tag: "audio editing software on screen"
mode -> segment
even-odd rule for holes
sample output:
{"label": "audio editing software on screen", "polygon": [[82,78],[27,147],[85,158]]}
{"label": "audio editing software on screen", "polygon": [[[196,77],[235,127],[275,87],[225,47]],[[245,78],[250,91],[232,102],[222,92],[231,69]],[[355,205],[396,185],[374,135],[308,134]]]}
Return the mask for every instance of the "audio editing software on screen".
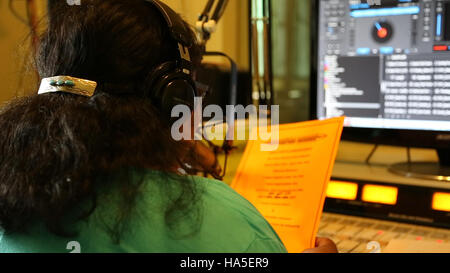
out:
{"label": "audio editing software on screen", "polygon": [[450,131],[450,1],[412,0],[374,0],[370,1],[356,0],[321,0],[319,6],[319,33],[318,112],[319,118],[347,115],[346,126],[357,127]]}

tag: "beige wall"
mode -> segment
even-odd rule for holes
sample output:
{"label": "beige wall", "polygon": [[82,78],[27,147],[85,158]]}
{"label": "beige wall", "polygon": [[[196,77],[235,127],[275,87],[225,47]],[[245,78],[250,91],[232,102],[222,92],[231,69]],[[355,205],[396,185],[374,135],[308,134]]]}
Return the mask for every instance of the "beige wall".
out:
{"label": "beige wall", "polygon": [[[207,50],[214,51],[220,51],[226,53],[236,61],[241,69],[248,69],[249,64],[248,41],[248,0],[229,0],[227,8],[221,20],[220,20],[218,28],[207,45]],[[198,16],[203,10],[208,0],[162,0],[168,4],[181,14],[185,20],[194,26]],[[206,60],[215,62],[226,63],[221,59],[209,58]]]}
{"label": "beige wall", "polygon": [[[33,81],[29,79],[32,78],[34,74],[26,71],[26,66],[24,66],[25,59],[30,48],[29,43],[27,39],[29,31],[28,27],[23,23],[13,16],[8,7],[8,1],[4,0],[0,0],[0,87],[0,102],[8,101],[16,95],[22,95],[24,92],[24,87],[28,87]],[[15,8],[22,18],[26,18],[25,7],[25,1],[14,1],[14,6]],[[35,85],[26,89],[35,89]]]}
{"label": "beige wall", "polygon": [[[36,92],[36,82],[32,80],[34,74],[26,71],[27,66],[24,66],[25,58],[29,49],[29,41],[26,39],[29,31],[27,26],[14,17],[8,8],[8,0],[0,0],[0,82],[1,86],[0,93],[0,103],[7,101],[17,95],[22,95],[25,93]],[[248,69],[248,24],[247,20],[248,14],[248,1],[244,0],[229,0],[228,8],[219,24],[217,31],[207,45],[207,49],[211,51],[221,51],[230,55],[238,64],[241,69]],[[191,25],[194,25],[199,13],[203,10],[207,0],[163,0],[183,16]],[[24,19],[25,17],[25,1],[14,1],[14,7]],[[40,14],[44,13],[46,0],[36,0]],[[208,57],[205,61],[227,64],[222,58],[214,58]]]}

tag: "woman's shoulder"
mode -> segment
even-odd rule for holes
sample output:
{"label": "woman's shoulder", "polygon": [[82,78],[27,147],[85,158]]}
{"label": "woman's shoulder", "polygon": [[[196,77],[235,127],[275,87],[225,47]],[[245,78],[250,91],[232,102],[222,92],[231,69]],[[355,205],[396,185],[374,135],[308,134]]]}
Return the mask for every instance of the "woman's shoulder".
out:
{"label": "woman's shoulder", "polygon": [[199,186],[203,198],[206,202],[210,202],[217,206],[222,206],[231,210],[236,211],[244,217],[255,220],[260,221],[266,222],[262,215],[259,212],[249,201],[224,182],[212,179],[200,177],[192,177],[196,182]]}
{"label": "woman's shoulder", "polygon": [[[222,230],[223,233],[221,237],[222,240],[233,240],[245,242],[241,247],[245,247],[240,251],[247,252],[286,252],[284,246],[276,233],[272,227],[256,208],[245,198],[224,182],[212,179],[200,177],[192,177],[196,184],[199,185],[204,211],[204,225],[210,225],[211,229]],[[233,238],[238,234],[240,238]]]}
{"label": "woman's shoulder", "polygon": [[[166,200],[176,200],[181,192],[173,198],[164,197],[170,192],[179,190],[180,183],[189,183],[195,192],[195,198],[190,200],[196,200],[192,210],[187,210],[177,216],[182,231],[196,229],[195,233],[182,239],[172,240],[172,236],[164,236],[164,245],[169,247],[162,252],[201,252],[206,253],[213,252],[232,252],[236,253],[247,252],[265,253],[276,252],[286,252],[285,247],[272,227],[254,206],[246,199],[225,183],[217,180],[195,176],[176,176],[162,172],[149,171],[145,183],[151,189],[146,192],[144,198],[149,201],[141,203],[147,208],[151,206],[155,208],[155,195],[155,191]],[[173,188],[169,186],[169,191],[160,188],[166,188],[168,184],[174,184]],[[158,201],[163,207],[171,204]],[[197,227],[194,223],[196,219],[200,223]],[[190,206],[190,203],[186,203],[187,198],[183,203]],[[189,189],[186,194],[192,194]],[[200,214],[196,215],[197,210]]]}
{"label": "woman's shoulder", "polygon": [[[142,190],[142,196],[135,201],[136,208],[134,216],[127,222],[130,226],[126,230],[120,240],[119,244],[112,243],[111,239],[105,229],[110,221],[114,224],[120,204],[117,194],[114,190],[104,198],[99,199],[99,205],[89,219],[78,224],[80,233],[74,238],[62,238],[48,232],[43,225],[38,225],[26,234],[17,234],[0,238],[0,251],[11,252],[65,252],[68,241],[77,241],[81,246],[82,252],[141,252],[184,253],[188,252],[197,253],[243,253],[248,252],[255,253],[286,252],[285,248],[277,235],[270,225],[252,204],[226,184],[222,182],[210,179],[198,177],[176,177],[163,173],[151,171],[146,175],[142,185],[147,185]],[[196,193],[194,197],[197,201],[192,210],[182,208],[191,205],[182,199],[172,198],[166,198],[165,194],[179,188],[175,185],[190,181]],[[184,236],[178,238],[168,231],[168,226],[177,230],[172,220],[178,221],[179,229]],[[173,208],[167,206],[176,204],[175,208],[180,208],[180,214],[176,210],[171,219],[166,212]],[[198,207],[201,215],[194,214]],[[195,233],[183,233],[194,229]],[[160,189],[169,186],[164,190]]]}

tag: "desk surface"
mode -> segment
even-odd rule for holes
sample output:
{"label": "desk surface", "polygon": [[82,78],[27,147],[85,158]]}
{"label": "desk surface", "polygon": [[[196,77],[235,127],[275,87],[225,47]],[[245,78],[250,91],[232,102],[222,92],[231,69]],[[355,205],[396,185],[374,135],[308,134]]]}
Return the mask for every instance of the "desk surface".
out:
{"label": "desk surface", "polygon": [[[401,162],[405,162],[407,159],[406,148],[400,147],[384,146],[380,146],[375,153],[370,161],[370,165],[365,164],[365,160],[370,153],[374,146],[369,144],[364,144],[342,141],[340,145],[335,166],[333,172],[333,176],[337,177],[357,180],[372,181],[398,184],[438,188],[450,190],[450,183],[403,177],[392,173],[387,170],[389,165]],[[238,148],[230,155],[228,163],[226,176],[224,180],[227,184],[231,184],[245,149],[246,141],[240,141],[235,143]],[[430,161],[437,162],[438,158],[435,150],[425,149],[411,149],[412,161]],[[223,158],[220,158],[221,162],[223,162]]]}
{"label": "desk surface", "polygon": [[[330,225],[329,221],[334,214],[324,213],[318,235],[331,238],[337,243],[340,252],[368,252],[367,244],[372,241],[379,242],[382,248],[394,252],[406,252],[418,243],[429,244],[428,252],[439,252],[444,243],[446,247],[450,247],[450,230],[405,224],[397,222],[376,220],[367,218],[340,215],[335,215],[335,221],[340,221],[341,225],[334,223]],[[385,146],[380,146],[372,158],[370,165],[364,163],[374,146],[372,145],[348,142],[341,142],[332,176],[350,179],[404,185],[446,189],[450,191],[450,183],[424,180],[404,177],[390,173],[387,168],[390,164],[407,161],[406,148]],[[231,184],[244,151],[246,142],[237,142],[238,149],[230,156],[225,182]],[[437,162],[438,158],[435,150],[419,149],[411,149],[412,160],[419,161],[432,161]],[[412,240],[415,244],[407,244],[402,246],[409,249],[390,246],[391,239],[405,239]],[[374,227],[368,229],[367,224]]]}

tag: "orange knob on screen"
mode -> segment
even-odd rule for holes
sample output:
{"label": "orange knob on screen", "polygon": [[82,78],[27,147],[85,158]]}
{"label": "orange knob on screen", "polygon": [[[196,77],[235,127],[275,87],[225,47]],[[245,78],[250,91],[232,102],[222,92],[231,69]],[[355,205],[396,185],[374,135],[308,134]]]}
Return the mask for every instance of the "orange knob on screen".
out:
{"label": "orange knob on screen", "polygon": [[388,35],[388,30],[386,28],[382,28],[378,30],[378,36],[383,39],[384,37],[385,39]]}

